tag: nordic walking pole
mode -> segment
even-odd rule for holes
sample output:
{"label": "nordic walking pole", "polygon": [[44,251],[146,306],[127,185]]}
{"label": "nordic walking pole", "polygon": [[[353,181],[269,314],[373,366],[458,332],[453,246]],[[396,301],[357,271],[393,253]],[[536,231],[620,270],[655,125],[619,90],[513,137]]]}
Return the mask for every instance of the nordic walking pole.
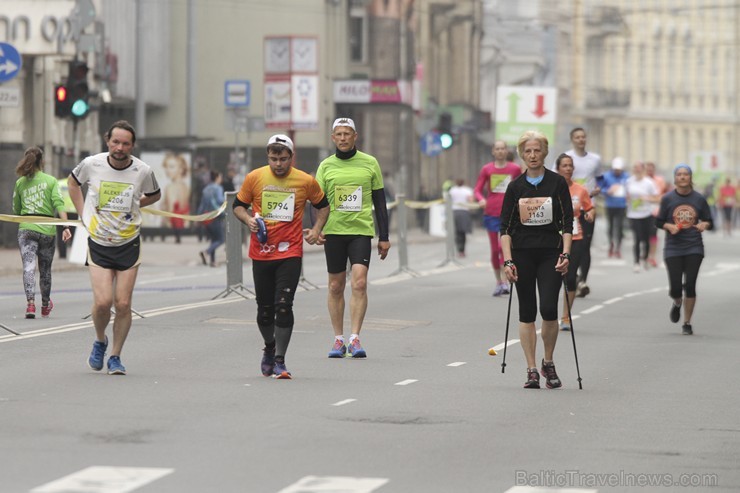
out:
{"label": "nordic walking pole", "polygon": [[509,295],[507,315],[506,325],[505,332],[505,338],[503,359],[501,367],[502,367],[502,373],[505,373],[506,362],[506,355],[508,344],[508,335],[510,318],[512,298],[513,294],[513,282],[510,282],[509,291]]}
{"label": "nordic walking pole", "polygon": [[575,337],[572,319],[571,312],[571,308],[570,301],[568,298],[568,292],[567,287],[566,280],[565,276],[562,276],[564,289],[564,293],[568,310],[568,317],[570,325],[570,330],[572,338],[576,366],[578,379],[579,389],[582,390],[582,380],[580,374],[577,354]]}

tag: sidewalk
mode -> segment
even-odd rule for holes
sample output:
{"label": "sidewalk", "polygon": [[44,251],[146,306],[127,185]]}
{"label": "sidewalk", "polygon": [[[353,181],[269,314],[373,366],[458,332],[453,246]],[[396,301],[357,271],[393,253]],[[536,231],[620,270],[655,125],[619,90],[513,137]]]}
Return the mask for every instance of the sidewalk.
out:
{"label": "sidewalk", "polygon": [[[182,236],[182,243],[176,244],[173,236],[168,236],[164,242],[159,236],[145,240],[142,245],[143,263],[164,266],[170,265],[177,266],[199,266],[201,262],[198,252],[206,249],[209,243],[205,239],[199,243],[196,235]],[[14,248],[0,248],[0,276],[22,276],[22,263],[18,247]],[[408,234],[408,244],[434,242],[445,242],[444,238],[430,236],[430,235],[414,227]],[[72,271],[76,270],[85,271],[86,266],[72,263],[67,259],[60,259],[58,249],[52,267],[52,272]],[[323,247],[309,245],[304,242],[304,254],[310,254],[323,253]],[[224,245],[216,251],[216,261],[220,264],[224,263],[226,259]],[[395,231],[390,237],[392,248],[398,248],[398,236]],[[243,245],[243,258],[247,259],[247,247]],[[66,250],[69,257],[70,245]],[[374,238],[373,245],[378,239]]]}

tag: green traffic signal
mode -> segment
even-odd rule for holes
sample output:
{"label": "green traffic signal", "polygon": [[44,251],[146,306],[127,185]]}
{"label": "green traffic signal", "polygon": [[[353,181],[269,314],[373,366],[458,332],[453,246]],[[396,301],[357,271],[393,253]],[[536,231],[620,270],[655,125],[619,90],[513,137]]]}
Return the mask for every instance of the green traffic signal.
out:
{"label": "green traffic signal", "polygon": [[442,148],[446,150],[453,146],[454,140],[451,134],[447,133],[443,133],[441,134],[440,135],[440,143]]}
{"label": "green traffic signal", "polygon": [[77,99],[72,105],[71,109],[71,113],[74,117],[78,118],[82,118],[86,116],[89,111],[89,105],[86,101],[82,99]]}

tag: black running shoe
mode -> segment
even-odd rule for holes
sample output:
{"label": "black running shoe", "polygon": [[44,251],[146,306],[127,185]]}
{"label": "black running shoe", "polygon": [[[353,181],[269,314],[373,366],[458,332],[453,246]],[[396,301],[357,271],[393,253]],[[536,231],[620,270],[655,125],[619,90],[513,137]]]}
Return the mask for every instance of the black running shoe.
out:
{"label": "black running shoe", "polygon": [[669,314],[670,320],[672,323],[676,323],[679,321],[680,317],[680,312],[681,306],[674,303],[673,303]]}
{"label": "black running shoe", "polygon": [[540,387],[539,378],[540,380],[539,374],[536,369],[527,369],[527,381],[524,385],[524,388],[531,389],[539,389]]}
{"label": "black running shoe", "polygon": [[542,366],[540,371],[542,376],[546,378],[546,387],[552,389],[561,387],[562,383],[559,378],[556,372],[555,367],[553,362],[545,363],[543,358],[542,362]]}
{"label": "black running shoe", "polygon": [[682,334],[685,335],[693,335],[693,332],[691,324],[685,323],[682,327]]}

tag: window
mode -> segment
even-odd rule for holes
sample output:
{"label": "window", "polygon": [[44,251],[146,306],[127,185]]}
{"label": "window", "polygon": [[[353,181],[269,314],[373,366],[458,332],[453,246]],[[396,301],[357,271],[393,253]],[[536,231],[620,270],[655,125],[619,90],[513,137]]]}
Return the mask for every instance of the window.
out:
{"label": "window", "polygon": [[350,61],[356,63],[365,63],[367,60],[367,52],[368,26],[367,9],[361,0],[352,0],[350,4],[349,13],[349,34],[350,56]]}

